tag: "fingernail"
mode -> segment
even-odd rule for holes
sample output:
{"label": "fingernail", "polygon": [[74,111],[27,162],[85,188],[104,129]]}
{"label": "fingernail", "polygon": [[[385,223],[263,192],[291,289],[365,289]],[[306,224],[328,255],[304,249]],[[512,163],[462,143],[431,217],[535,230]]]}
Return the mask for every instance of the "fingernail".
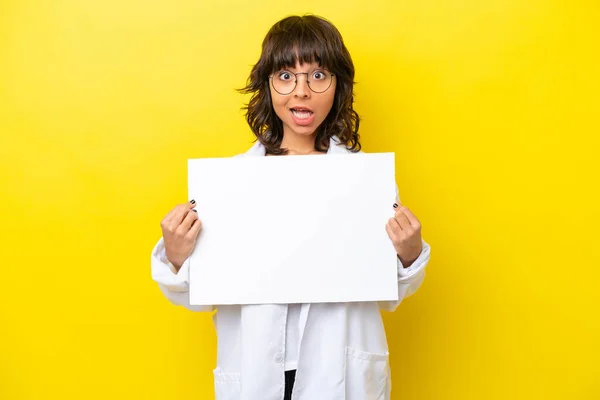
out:
{"label": "fingernail", "polygon": [[195,200],[192,199],[190,202],[191,204],[195,204],[196,203]]}
{"label": "fingernail", "polygon": [[192,209],[193,212],[197,213],[197,210],[196,209]]}
{"label": "fingernail", "polygon": [[398,204],[396,203],[394,203],[393,207],[396,208],[398,207]]}

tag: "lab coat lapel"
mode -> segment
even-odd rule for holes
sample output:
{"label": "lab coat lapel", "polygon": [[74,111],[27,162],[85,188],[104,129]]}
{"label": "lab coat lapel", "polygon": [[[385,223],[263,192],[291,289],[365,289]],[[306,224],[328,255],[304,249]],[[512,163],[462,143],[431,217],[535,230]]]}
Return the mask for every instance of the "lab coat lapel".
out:
{"label": "lab coat lapel", "polygon": [[257,140],[251,148],[244,153],[242,154],[245,156],[265,156],[266,152],[266,149],[264,145],[263,145]]}

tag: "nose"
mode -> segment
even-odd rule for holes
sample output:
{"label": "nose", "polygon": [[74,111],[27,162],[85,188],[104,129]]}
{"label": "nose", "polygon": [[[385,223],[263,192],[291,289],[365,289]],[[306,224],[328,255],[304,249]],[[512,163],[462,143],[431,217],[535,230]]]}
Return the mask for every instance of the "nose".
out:
{"label": "nose", "polygon": [[297,97],[309,97],[310,95],[310,89],[308,86],[308,74],[306,73],[300,73],[296,74],[296,86],[294,92],[294,96]]}

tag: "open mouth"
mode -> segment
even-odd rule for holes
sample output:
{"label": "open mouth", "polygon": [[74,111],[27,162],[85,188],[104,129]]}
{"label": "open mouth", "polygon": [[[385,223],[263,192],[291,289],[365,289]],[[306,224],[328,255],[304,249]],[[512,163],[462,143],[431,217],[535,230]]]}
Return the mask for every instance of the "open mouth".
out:
{"label": "open mouth", "polygon": [[303,109],[297,109],[291,108],[290,110],[295,117],[301,120],[307,120],[312,117],[314,113],[312,111]]}

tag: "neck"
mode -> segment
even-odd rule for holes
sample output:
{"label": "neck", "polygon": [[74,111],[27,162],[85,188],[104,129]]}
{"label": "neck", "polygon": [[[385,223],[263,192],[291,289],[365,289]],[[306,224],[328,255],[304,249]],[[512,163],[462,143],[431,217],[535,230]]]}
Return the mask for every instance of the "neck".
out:
{"label": "neck", "polygon": [[318,153],[315,149],[315,145],[316,133],[309,135],[299,135],[292,132],[284,132],[284,136],[280,147],[288,150],[288,154],[294,155],[311,154]]}

